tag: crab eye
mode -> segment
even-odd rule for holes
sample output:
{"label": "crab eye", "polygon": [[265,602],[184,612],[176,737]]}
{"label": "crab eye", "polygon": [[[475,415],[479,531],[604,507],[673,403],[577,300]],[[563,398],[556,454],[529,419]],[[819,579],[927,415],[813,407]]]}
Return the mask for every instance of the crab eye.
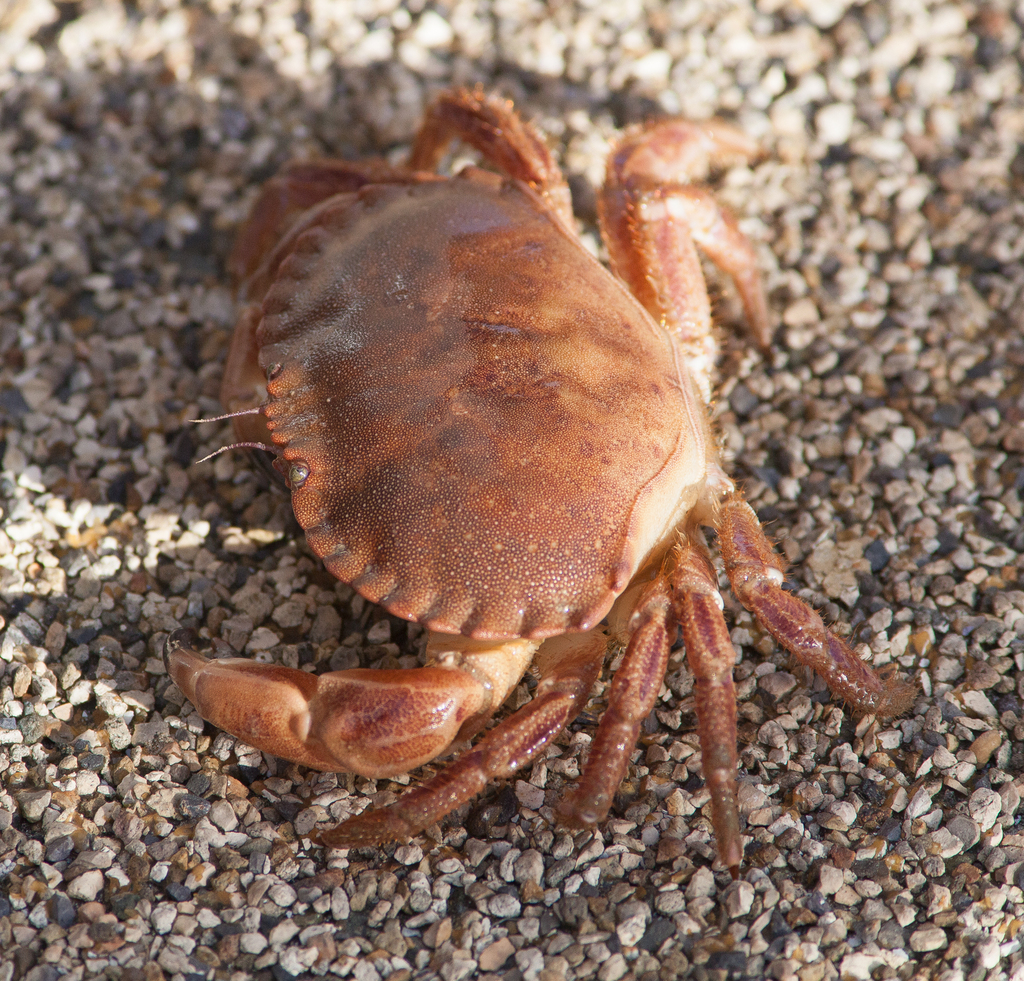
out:
{"label": "crab eye", "polygon": [[273,363],[266,368],[266,375],[268,382],[273,380],[283,371],[283,365],[280,363]]}
{"label": "crab eye", "polygon": [[292,489],[298,489],[304,484],[310,473],[309,468],[305,463],[299,462],[295,462],[290,467],[288,473],[288,479]]}

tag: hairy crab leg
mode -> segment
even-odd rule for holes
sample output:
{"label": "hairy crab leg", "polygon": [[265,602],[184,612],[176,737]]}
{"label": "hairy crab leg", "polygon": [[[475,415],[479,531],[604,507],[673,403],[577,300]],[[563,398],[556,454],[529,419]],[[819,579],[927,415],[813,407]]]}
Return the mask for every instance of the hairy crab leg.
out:
{"label": "hairy crab leg", "polygon": [[520,118],[509,101],[487,96],[480,90],[473,91],[462,89],[441,94],[429,109],[413,147],[408,163],[410,170],[435,170],[452,139],[459,139],[480,152],[486,160],[510,177],[527,183],[543,197],[564,227],[575,237],[576,233],[570,193],[553,155],[537,132]]}
{"label": "hairy crab leg", "polygon": [[601,229],[609,250],[612,268],[654,317],[674,335],[707,401],[710,397],[710,373],[717,353],[712,331],[711,308],[696,246],[700,246],[712,261],[732,277],[744,306],[746,317],[758,344],[766,348],[770,341],[769,317],[753,248],[730,215],[704,186],[690,181],[703,179],[711,165],[756,156],[757,146],[739,132],[718,121],[696,124],[678,120],[668,120],[628,133],[610,157],[605,183],[598,200]]}
{"label": "hairy crab leg", "polygon": [[720,859],[728,867],[734,879],[738,877],[742,848],[737,799],[737,713],[733,674],[736,656],[723,614],[723,603],[718,587],[717,576],[705,552],[688,538],[677,552],[678,562],[672,576],[673,597],[689,664],[694,676],[694,697],[705,782],[711,795],[712,820]]}
{"label": "hairy crab leg", "polygon": [[737,492],[722,501],[717,527],[721,551],[727,574],[737,597],[778,642],[802,663],[811,667],[824,679],[833,693],[849,702],[857,709],[884,717],[899,715],[911,707],[917,690],[915,685],[891,676],[882,677],[841,639],[826,627],[819,614],[805,603],[782,588],[785,565],[768,540],[753,510]]}
{"label": "hairy crab leg", "polygon": [[320,843],[335,847],[358,847],[374,845],[415,835],[482,791],[493,778],[510,776],[529,762],[573,720],[585,704],[602,666],[608,640],[600,629],[581,634],[564,635],[547,640],[537,652],[534,663],[542,675],[532,700],[492,729],[474,747],[444,767],[437,775],[414,788],[389,807],[367,811],[318,836]]}
{"label": "hairy crab leg", "polygon": [[665,578],[659,576],[641,596],[631,620],[632,633],[623,660],[610,685],[607,706],[594,737],[583,772],[577,785],[559,807],[559,817],[570,826],[592,827],[605,818],[626,772],[632,752],[636,748],[640,727],[652,710],[663,683],[675,630],[675,621]]}

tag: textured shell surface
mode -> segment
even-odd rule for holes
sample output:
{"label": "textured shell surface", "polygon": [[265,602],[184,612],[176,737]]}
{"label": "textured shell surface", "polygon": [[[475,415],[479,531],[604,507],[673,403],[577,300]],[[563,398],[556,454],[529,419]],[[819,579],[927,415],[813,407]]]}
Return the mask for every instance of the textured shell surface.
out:
{"label": "textured shell surface", "polygon": [[373,186],[327,201],[297,234],[264,300],[259,336],[261,366],[270,367],[268,425],[292,471],[293,504],[297,518],[330,571],[391,612],[441,631],[479,637],[542,637],[597,624],[668,529],[682,499],[704,479],[707,435],[700,405],[664,331],[613,276],[556,222],[537,195],[517,181],[456,180]]}

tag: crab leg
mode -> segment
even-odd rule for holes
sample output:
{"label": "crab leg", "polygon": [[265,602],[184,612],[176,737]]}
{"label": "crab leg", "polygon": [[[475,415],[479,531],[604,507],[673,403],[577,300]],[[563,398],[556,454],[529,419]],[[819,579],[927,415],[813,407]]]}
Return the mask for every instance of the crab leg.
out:
{"label": "crab leg", "polygon": [[711,165],[754,156],[758,148],[743,135],[718,120],[701,124],[669,119],[629,134],[610,157],[605,184],[598,200],[602,232],[609,249],[612,268],[650,312],[674,335],[694,377],[701,381],[706,401],[710,397],[709,378],[716,354],[708,294],[695,244],[734,280],[757,343],[765,348],[771,340],[767,306],[753,248],[730,214],[717,203],[707,187],[689,182],[702,179]]}
{"label": "crab leg", "polygon": [[811,667],[824,679],[833,693],[849,702],[857,709],[884,717],[899,715],[910,707],[917,692],[913,684],[880,676],[843,641],[826,627],[819,614],[802,601],[782,589],[785,566],[780,556],[773,549],[752,509],[739,494],[732,494],[723,501],[718,526],[722,554],[727,574],[737,597],[778,642],[802,663]]}
{"label": "crab leg", "polygon": [[564,635],[547,640],[538,651],[534,662],[542,676],[532,701],[492,729],[473,749],[459,756],[432,778],[414,788],[389,807],[365,812],[318,836],[322,844],[335,847],[354,847],[374,845],[411,836],[435,823],[451,811],[480,793],[493,778],[510,776],[534,758],[582,709],[598,676],[608,643],[602,630],[594,630],[584,634]]}
{"label": "crab leg", "polygon": [[583,773],[576,788],[559,808],[559,815],[566,824],[591,827],[605,818],[627,769],[631,755],[636,746],[642,721],[650,714],[661,688],[667,667],[670,647],[675,634],[675,623],[665,580],[659,576],[642,595],[632,618],[632,633],[622,662],[611,683],[607,706],[593,740]]}
{"label": "crab leg", "polygon": [[723,605],[714,570],[707,556],[694,542],[686,540],[678,552],[678,564],[672,576],[673,596],[689,664],[694,676],[694,693],[704,777],[711,796],[712,820],[721,860],[729,867],[733,878],[737,878],[742,852],[737,799],[737,719],[733,672],[736,656],[722,611]]}
{"label": "crab leg", "polygon": [[480,152],[484,158],[508,176],[527,183],[545,199],[565,228],[575,236],[575,225],[569,189],[550,150],[534,129],[523,121],[514,110],[511,102],[485,96],[480,90],[472,91],[462,89],[444,93],[432,104],[416,139],[408,163],[410,170],[435,170],[451,140],[458,138]]}

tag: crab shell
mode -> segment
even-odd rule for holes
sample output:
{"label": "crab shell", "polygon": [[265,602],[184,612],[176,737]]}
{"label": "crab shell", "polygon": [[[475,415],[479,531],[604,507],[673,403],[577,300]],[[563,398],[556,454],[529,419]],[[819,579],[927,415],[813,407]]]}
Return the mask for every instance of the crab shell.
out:
{"label": "crab shell", "polygon": [[537,194],[517,180],[483,181],[478,173],[461,179],[369,188],[318,209],[288,236],[274,255],[285,255],[264,300],[257,338],[260,365],[267,373],[266,427],[287,465],[296,517],[331,573],[389,612],[438,631],[479,638],[544,637],[594,627],[645,563],[658,561],[672,531],[696,498],[708,473],[706,415],[666,333],[616,278],[571,238]]}

